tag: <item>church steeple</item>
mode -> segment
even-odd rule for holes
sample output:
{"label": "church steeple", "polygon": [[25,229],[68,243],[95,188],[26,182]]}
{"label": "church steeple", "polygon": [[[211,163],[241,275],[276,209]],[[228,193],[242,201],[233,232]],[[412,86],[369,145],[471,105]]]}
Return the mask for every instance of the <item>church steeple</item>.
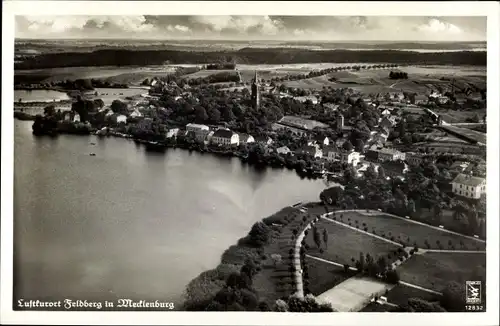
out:
{"label": "church steeple", "polygon": [[257,71],[255,71],[254,79],[251,88],[251,98],[254,109],[258,109],[260,104],[260,99],[259,88]]}

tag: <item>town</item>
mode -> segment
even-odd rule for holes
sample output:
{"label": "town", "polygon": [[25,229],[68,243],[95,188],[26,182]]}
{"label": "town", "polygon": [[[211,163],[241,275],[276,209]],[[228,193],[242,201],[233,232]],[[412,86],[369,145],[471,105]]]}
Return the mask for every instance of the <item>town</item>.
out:
{"label": "town", "polygon": [[[175,73],[143,80],[136,95],[124,96],[120,89],[105,88],[117,97],[110,97],[99,88],[101,81],[93,80],[23,86],[32,89],[52,89],[76,92],[70,101],[55,102],[43,108],[44,114],[30,115],[24,111],[32,104],[19,101],[14,104],[16,118],[33,120],[34,135],[53,135],[67,133],[128,138],[152,151],[165,151],[172,148],[236,157],[255,166],[295,169],[301,177],[322,178],[330,185],[319,196],[320,202],[289,207],[255,224],[248,236],[236,246],[248,258],[222,261],[221,265],[241,266],[241,273],[226,266],[227,286],[221,286],[218,279],[196,279],[188,285],[187,310],[232,310],[235,305],[246,310],[262,310],[293,311],[294,300],[312,295],[327,302],[327,306],[315,302],[311,311],[455,311],[461,310],[463,285],[452,284],[434,275],[411,281],[423,268],[419,259],[436,255],[465,255],[436,273],[456,273],[459,282],[473,274],[474,279],[484,279],[484,248],[486,230],[486,90],[446,79],[422,92],[398,89],[397,85],[413,78],[403,67],[393,64],[339,66],[311,71],[307,74],[276,77],[256,69],[252,72],[238,70],[237,64],[215,64],[199,67],[177,67]],[[369,92],[357,90],[344,80],[347,73],[364,71],[388,78],[390,91]],[[219,298],[234,282],[252,288],[251,283],[264,282],[255,303],[243,303]],[[360,281],[366,294],[350,303],[331,291],[359,291]],[[343,87],[292,87],[294,82],[304,86],[318,78],[327,78],[329,82]],[[467,267],[472,255],[482,270],[471,272]],[[273,280],[276,275],[281,275],[273,290],[261,279]],[[384,228],[373,222],[376,217],[388,225]],[[208,293],[203,291],[207,281],[214,290]],[[242,274],[251,280],[242,282]],[[373,238],[373,244],[362,237]],[[338,250],[333,253],[332,241]],[[410,268],[412,260],[417,266]]]}

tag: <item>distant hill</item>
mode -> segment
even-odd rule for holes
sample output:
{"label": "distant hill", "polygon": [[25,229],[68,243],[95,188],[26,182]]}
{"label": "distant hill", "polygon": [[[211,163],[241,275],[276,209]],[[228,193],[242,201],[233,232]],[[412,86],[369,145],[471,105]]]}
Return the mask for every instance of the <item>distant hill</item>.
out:
{"label": "distant hill", "polygon": [[471,51],[423,53],[408,51],[386,50],[366,50],[362,51],[344,50],[336,50],[318,51],[299,49],[267,48],[243,48],[239,50],[210,52],[202,51],[154,50],[137,50],[109,49],[83,53],[79,52],[49,53],[28,57],[24,61],[15,63],[15,69],[37,69],[63,67],[92,66],[138,66],[159,65],[167,63],[172,64],[208,63],[221,62],[229,62],[252,64],[280,64],[303,63],[357,63],[361,62],[380,63],[413,64],[446,65],[467,65],[486,66],[486,52],[475,52]]}

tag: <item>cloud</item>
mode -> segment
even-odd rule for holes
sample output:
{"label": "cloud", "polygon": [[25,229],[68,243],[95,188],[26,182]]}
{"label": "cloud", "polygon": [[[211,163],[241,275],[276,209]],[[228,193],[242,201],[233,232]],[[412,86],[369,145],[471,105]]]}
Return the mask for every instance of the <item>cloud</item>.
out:
{"label": "cloud", "polygon": [[178,25],[172,26],[174,25],[169,25],[165,28],[169,31],[172,32],[180,32],[185,33],[190,31],[190,28],[186,26],[182,25]]}
{"label": "cloud", "polygon": [[330,40],[334,41],[357,40],[448,40],[452,36],[456,40],[484,40],[486,36],[486,17],[435,17],[413,16],[257,16],[214,16],[210,15],[190,16],[162,16],[146,15],[124,16],[102,16],[69,15],[65,16],[16,16],[16,37],[57,38],[71,37],[82,38],[98,37],[103,38],[159,38],[168,39],[183,38],[187,36],[202,39],[242,39],[311,40]]}
{"label": "cloud", "polygon": [[417,27],[417,30],[421,32],[428,33],[441,33],[458,34],[462,33],[462,29],[455,25],[450,23],[441,21],[437,19],[430,19],[428,22]]}

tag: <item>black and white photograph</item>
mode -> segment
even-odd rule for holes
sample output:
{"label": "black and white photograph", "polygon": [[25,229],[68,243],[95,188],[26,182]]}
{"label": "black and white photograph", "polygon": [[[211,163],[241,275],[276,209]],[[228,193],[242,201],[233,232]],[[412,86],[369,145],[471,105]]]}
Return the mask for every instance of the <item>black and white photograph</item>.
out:
{"label": "black and white photograph", "polygon": [[[3,21],[2,150],[2,323],[38,322],[56,321],[90,323],[108,321],[161,323],[332,324],[336,322],[361,324],[466,323],[498,324],[498,84],[499,3],[386,3],[284,2],[185,2],[124,2],[6,1]],[[122,316],[136,312],[140,318]]]}

